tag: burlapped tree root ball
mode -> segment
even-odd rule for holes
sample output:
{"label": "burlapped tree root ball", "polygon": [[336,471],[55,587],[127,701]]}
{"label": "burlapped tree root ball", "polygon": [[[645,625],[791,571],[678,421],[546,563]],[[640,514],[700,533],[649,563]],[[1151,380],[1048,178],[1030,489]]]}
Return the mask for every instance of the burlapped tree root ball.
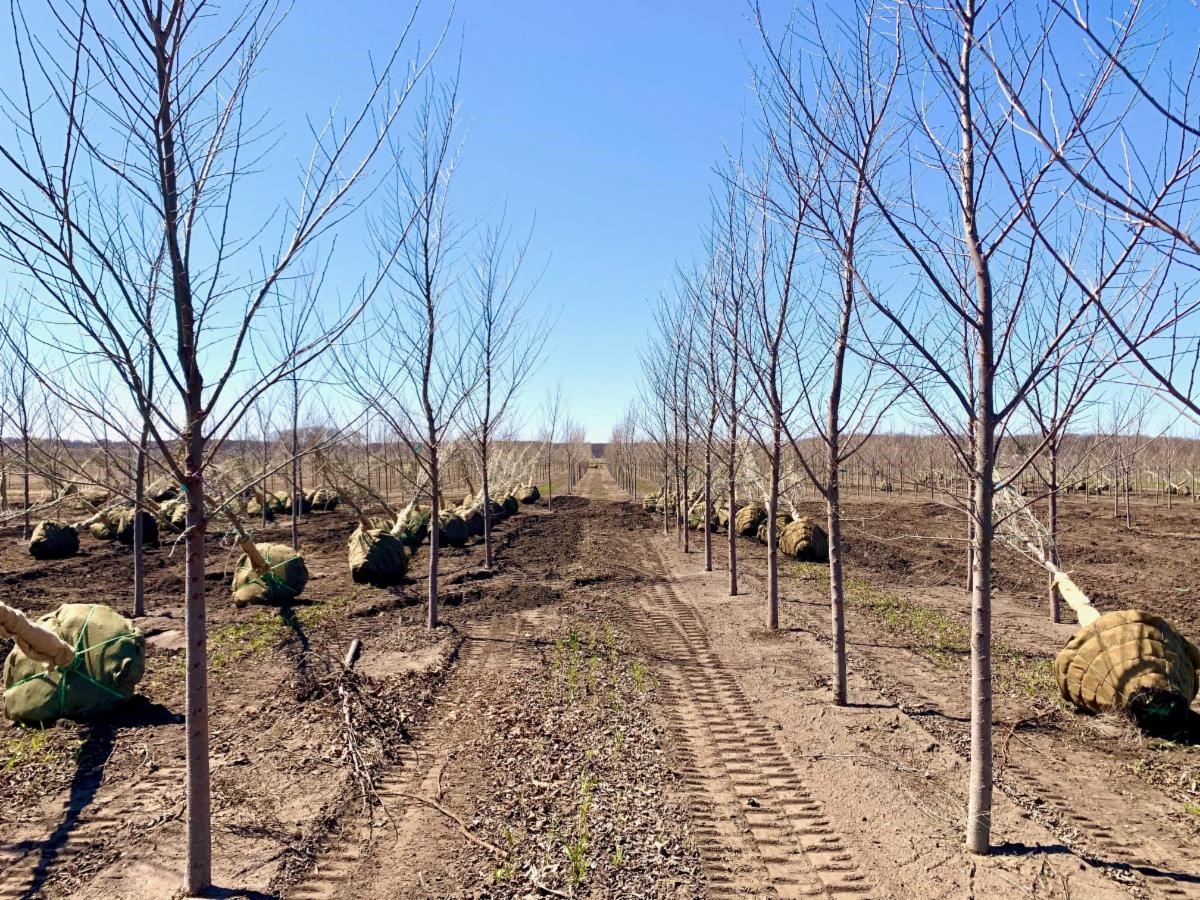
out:
{"label": "burlapped tree root ball", "polygon": [[[781,540],[784,530],[792,521],[792,516],[787,513],[777,513],[775,521],[777,546]],[[756,535],[759,542],[765,544],[768,542],[768,523],[765,514],[757,530]]]}
{"label": "burlapped tree root ball", "polygon": [[52,631],[75,650],[71,664],[61,667],[32,659],[15,646],[4,663],[4,706],[6,716],[15,722],[32,726],[46,725],[61,717],[76,719],[95,719],[109,714],[131,697],[145,670],[145,643],[143,633],[115,610],[101,604],[63,604],[58,610],[39,619],[37,624]]}
{"label": "burlapped tree root ball", "polygon": [[529,486],[519,486],[513,490],[513,494],[520,503],[527,505],[537,503],[540,499],[540,490],[535,486]]}
{"label": "burlapped tree root ball", "polygon": [[439,540],[442,545],[453,547],[461,547],[466,544],[470,536],[467,524],[460,516],[453,512],[443,512],[439,518]]}
{"label": "burlapped tree root ball", "polygon": [[510,493],[503,498],[502,505],[506,516],[510,516],[516,514],[519,510],[519,501],[514,494]]}
{"label": "burlapped tree root ball", "polygon": [[465,523],[469,537],[478,537],[483,535],[485,530],[483,513],[481,507],[472,507],[459,509],[457,514]]}
{"label": "burlapped tree root ball", "polygon": [[[701,499],[691,505],[688,515],[688,524],[691,529],[699,531],[704,530],[705,518],[705,501]],[[710,509],[709,522],[710,530],[716,531],[720,526],[717,508],[714,504]]]}
{"label": "burlapped tree root ball", "polygon": [[737,513],[742,507],[741,503],[735,503],[733,507],[733,516],[730,515],[728,504],[722,504],[715,507],[714,513],[718,529],[724,530],[728,528],[731,518],[735,518]]}
{"label": "burlapped tree root ball", "polygon": [[276,514],[276,503],[275,499],[269,496],[264,499],[256,496],[252,496],[246,501],[245,508],[245,515],[256,518],[260,518],[264,516],[264,505],[265,507],[265,517],[266,521],[273,521]]}
{"label": "burlapped tree root ball", "polygon": [[660,493],[655,492],[645,494],[642,504],[645,512],[655,512],[660,510]]}
{"label": "burlapped tree root ball", "polygon": [[186,521],[187,507],[186,500],[180,499],[173,499],[162,503],[159,508],[159,520],[162,526],[166,527],[177,533],[182,533],[186,527]]}
{"label": "burlapped tree root ball", "polygon": [[[491,497],[488,504],[488,516],[491,524],[499,523],[508,517],[510,513],[504,504]],[[516,509],[514,506],[514,513]]]}
{"label": "burlapped tree root ball", "polygon": [[[125,546],[133,546],[135,513],[133,507],[125,507],[118,512],[115,519],[115,538],[117,542]],[[140,510],[142,525],[142,545],[157,545],[159,541],[158,521],[152,514],[145,510]]]}
{"label": "burlapped tree root ball", "polygon": [[353,582],[380,587],[389,587],[401,582],[406,576],[410,558],[410,551],[401,538],[386,529],[364,529],[360,526],[352,534],[348,543],[348,557]]}
{"label": "burlapped tree root ball", "polygon": [[1106,613],[1077,632],[1055,660],[1056,679],[1063,698],[1082,710],[1093,712],[1115,712],[1127,714],[1148,731],[1160,731],[1182,720],[1200,689],[1200,651],[1161,617],[1141,610],[1126,610]]}
{"label": "burlapped tree root ball", "polygon": [[29,544],[29,552],[35,559],[42,560],[64,559],[75,555],[79,549],[79,538],[77,529],[71,524],[50,520],[42,520],[34,528]]}
{"label": "burlapped tree root ball", "polygon": [[243,553],[237,563],[232,584],[234,604],[240,607],[253,604],[275,605],[280,606],[289,604],[299,597],[307,583],[309,574],[303,556],[285,544],[262,543],[255,545],[266,566],[265,570],[258,572],[247,554]]}
{"label": "burlapped tree root ball", "polygon": [[767,512],[764,506],[758,503],[753,503],[742,507],[734,516],[734,526],[738,535],[745,537],[756,537],[761,526],[766,522]]}
{"label": "burlapped tree root ball", "polygon": [[319,488],[312,491],[307,495],[307,499],[309,506],[312,511],[334,511],[340,503],[340,495],[335,491],[324,488]]}
{"label": "burlapped tree root ball", "polygon": [[790,522],[783,527],[779,536],[779,548],[782,553],[798,561],[823,562],[828,559],[828,543],[825,531],[812,517],[802,516]]}

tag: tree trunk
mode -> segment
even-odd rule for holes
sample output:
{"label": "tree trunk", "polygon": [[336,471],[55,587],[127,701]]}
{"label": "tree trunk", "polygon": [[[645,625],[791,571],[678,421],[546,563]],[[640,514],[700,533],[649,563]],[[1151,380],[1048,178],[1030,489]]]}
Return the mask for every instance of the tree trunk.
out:
{"label": "tree trunk", "polygon": [[778,568],[776,516],[778,509],[778,493],[780,477],[780,460],[781,444],[780,427],[777,420],[773,425],[768,498],[767,553],[767,575],[768,629],[777,630],[779,621],[778,598]]}
{"label": "tree trunk", "polygon": [[729,523],[727,531],[728,547],[729,574],[728,587],[729,596],[736,596],[738,592],[738,570],[737,533],[735,527],[736,499],[737,501],[735,452],[736,438],[731,438],[730,445],[730,472],[728,485]]}
{"label": "tree trunk", "polygon": [[187,801],[187,855],[186,888],[189,893],[200,894],[211,884],[211,856],[209,748],[208,669],[206,636],[205,545],[206,519],[202,470],[204,438],[199,434],[199,424],[193,424],[193,433],[186,438],[187,450],[185,484],[187,535],[185,549],[186,711]]}
{"label": "tree trunk", "polygon": [[971,852],[989,853],[993,783],[991,635],[991,557],[994,527],[993,519],[995,447],[994,393],[994,327],[993,297],[988,260],[983,250],[976,219],[976,188],[973,150],[976,136],[973,122],[971,60],[975,39],[976,0],[967,0],[962,10],[963,30],[958,91],[961,134],[960,180],[964,239],[973,268],[976,309],[975,329],[978,339],[974,369],[975,380],[971,423],[974,442],[973,502],[974,512],[971,642],[971,748],[966,845]]}
{"label": "tree trunk", "polygon": [[492,542],[490,508],[489,451],[488,443],[485,438],[481,444],[482,482],[483,500],[485,568],[491,570],[494,565]]}
{"label": "tree trunk", "polygon": [[712,533],[711,529],[712,511],[712,476],[711,453],[711,433],[704,452],[706,457],[705,466],[704,501],[705,514],[704,529],[704,544],[705,562],[704,571],[712,572]]}
{"label": "tree trunk", "polygon": [[136,457],[134,492],[133,549],[133,614],[135,618],[144,616],[144,527],[142,517],[145,487],[145,475],[148,434],[147,428],[143,427],[138,445]]}
{"label": "tree trunk", "polygon": [[[1050,561],[1057,567],[1060,563],[1057,546],[1058,528],[1058,453],[1057,440],[1051,442],[1049,449],[1049,478],[1047,504],[1047,524],[1049,540],[1049,551]],[[1058,592],[1055,587],[1053,573],[1049,576],[1048,591],[1051,620],[1055,625],[1061,623],[1061,612]]]}
{"label": "tree trunk", "polygon": [[300,462],[299,458],[298,435],[299,392],[298,383],[293,379],[293,396],[291,440],[291,540],[293,551],[299,551],[299,527],[302,498],[300,491],[299,476]]}
{"label": "tree trunk", "polygon": [[28,541],[31,535],[30,518],[30,475],[31,459],[30,438],[27,428],[22,433],[23,447],[23,502],[24,506],[23,515],[23,540]]}
{"label": "tree trunk", "polygon": [[434,629],[439,625],[438,612],[438,577],[440,538],[440,509],[441,497],[438,452],[437,448],[431,448],[430,460],[431,498],[431,514],[429,530],[430,546],[427,628]]}

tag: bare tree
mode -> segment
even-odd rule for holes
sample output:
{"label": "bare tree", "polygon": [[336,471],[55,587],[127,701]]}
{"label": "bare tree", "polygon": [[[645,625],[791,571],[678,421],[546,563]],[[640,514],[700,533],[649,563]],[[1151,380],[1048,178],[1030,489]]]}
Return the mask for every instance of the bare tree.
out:
{"label": "bare tree", "polygon": [[[770,64],[760,89],[767,140],[774,154],[780,196],[772,203],[776,214],[788,221],[795,210],[804,214],[789,224],[815,244],[827,262],[825,277],[814,276],[813,292],[822,302],[813,306],[812,327],[787,333],[805,412],[824,449],[824,468],[810,463],[787,417],[780,421],[798,460],[826,503],[833,656],[833,691],[835,705],[846,704],[846,663],[840,484],[840,470],[867,442],[887,406],[877,403],[879,386],[875,368],[869,364],[854,383],[847,368],[853,328],[866,306],[859,293],[860,257],[870,223],[867,187],[886,151],[888,107],[900,67],[896,12],[885,13],[871,0],[854,3],[850,15],[830,15],[808,5],[803,18],[790,23],[781,41],[770,39],[760,8],[756,7],[757,24]],[[858,51],[841,58],[826,36],[835,30]]]}
{"label": "bare tree", "polygon": [[[451,189],[456,161],[457,81],[430,85],[424,95],[413,131],[407,141],[393,140],[389,145],[396,177],[388,192],[388,210],[373,228],[381,257],[400,249],[396,266],[389,271],[387,295],[374,319],[363,322],[361,339],[348,344],[340,356],[341,370],[352,393],[373,415],[407,448],[429,489],[431,509],[427,625],[431,630],[439,625],[438,587],[445,453],[460,426],[473,385],[467,381],[470,335],[464,333],[464,323],[454,290],[459,276],[458,237],[450,211]],[[367,440],[367,463],[396,467],[408,478],[403,462],[375,454]],[[414,160],[411,171],[401,165],[407,149]]]}
{"label": "bare tree", "polygon": [[[902,42],[904,86],[893,119],[903,130],[904,156],[891,159],[864,183],[872,205],[908,261],[907,278],[893,278],[885,291],[861,266],[855,276],[859,289],[888,324],[895,339],[873,336],[875,357],[890,367],[939,428],[971,485],[967,505],[971,554],[971,758],[966,844],[972,852],[987,853],[990,847],[992,776],[991,598],[995,492],[1022,476],[1044,443],[1028,447],[997,476],[1003,442],[1027,397],[1048,375],[1065,349],[1088,337],[1088,318],[1101,312],[1098,296],[1115,311],[1162,290],[1162,268],[1123,267],[1139,249],[1138,224],[1118,242],[1094,234],[1088,204],[1073,205],[1049,176],[1057,164],[1053,152],[1028,152],[1001,98],[1040,92],[1042,79],[1054,67],[1045,10],[1031,33],[1008,7],[986,7],[968,0],[944,9],[906,1]],[[1041,320],[1045,296],[1033,274],[1042,255],[1057,259],[1073,253],[1076,272],[1091,267],[1086,287],[1073,292],[1057,328],[1034,339],[1028,323]],[[1099,122],[1097,106],[1076,106],[1060,137],[1079,145]],[[1091,237],[1081,249],[1078,235]]]}
{"label": "bare tree", "polygon": [[742,330],[745,355],[754,383],[756,413],[750,433],[765,456],[768,468],[766,491],[767,521],[767,627],[773,630],[779,626],[778,557],[778,519],[783,470],[785,422],[789,421],[799,400],[799,393],[791,390],[787,353],[787,341],[795,339],[791,325],[802,301],[798,284],[802,276],[803,225],[807,215],[808,195],[795,195],[795,208],[776,209],[771,186],[776,175],[767,156],[759,173],[743,187],[750,192],[756,207],[752,270],[748,277],[747,324]]}
{"label": "bare tree", "polygon": [[474,305],[471,350],[477,361],[479,381],[468,402],[468,427],[478,459],[481,477],[485,567],[494,567],[491,527],[493,441],[512,415],[517,397],[542,360],[545,347],[546,322],[529,317],[528,303],[532,286],[522,284],[522,272],[529,240],[510,249],[511,234],[504,217],[497,225],[484,233],[475,263],[470,293]]}
{"label": "bare tree", "polygon": [[35,444],[38,430],[48,424],[43,420],[44,393],[37,374],[38,360],[33,351],[30,335],[31,323],[30,314],[31,295],[26,294],[23,302],[13,299],[3,311],[4,323],[2,327],[7,360],[2,374],[9,403],[9,419],[16,431],[17,452],[21,461],[22,477],[22,538],[27,541],[31,535],[31,477],[33,473]]}
{"label": "bare tree", "polygon": [[555,445],[561,437],[564,419],[566,412],[561,381],[557,381],[547,392],[542,404],[541,414],[542,422],[542,442],[544,447],[547,484],[546,500],[548,509],[552,508],[553,486],[553,466]]}

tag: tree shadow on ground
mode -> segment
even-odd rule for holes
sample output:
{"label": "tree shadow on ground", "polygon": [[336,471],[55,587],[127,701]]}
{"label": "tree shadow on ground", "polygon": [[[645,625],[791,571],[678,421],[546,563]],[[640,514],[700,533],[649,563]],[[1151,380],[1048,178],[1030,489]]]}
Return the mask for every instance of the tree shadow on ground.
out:
{"label": "tree shadow on ground", "polygon": [[93,800],[104,779],[105,769],[113,750],[120,730],[178,724],[184,718],[163,706],[138,695],[107,720],[90,723],[86,726],[84,741],[76,754],[77,768],[72,780],[62,819],[46,840],[24,842],[16,846],[16,850],[37,853],[37,861],[30,881],[21,897],[26,898],[41,896],[53,865],[79,824],[83,814]]}

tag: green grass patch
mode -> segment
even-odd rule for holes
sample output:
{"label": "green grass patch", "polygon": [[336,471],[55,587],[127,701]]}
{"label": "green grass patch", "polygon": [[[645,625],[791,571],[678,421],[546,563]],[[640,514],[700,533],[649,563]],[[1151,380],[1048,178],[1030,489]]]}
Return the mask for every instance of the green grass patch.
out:
{"label": "green grass patch", "polygon": [[[876,588],[865,579],[854,576],[844,578],[844,594],[847,607],[864,611],[894,634],[908,638],[915,648],[941,667],[952,667],[959,658],[969,651],[969,633],[963,625],[938,610],[897,596]],[[794,564],[801,580],[812,582],[828,582],[828,566],[820,563],[803,562]]]}
{"label": "green grass patch", "polygon": [[50,739],[53,732],[38,728],[32,728],[21,726],[15,736],[4,740],[0,753],[3,763],[0,769],[6,773],[30,766],[49,766],[78,749],[79,741],[75,742],[74,746],[65,746],[60,742],[54,742]]}
{"label": "green grass patch", "polygon": [[[939,610],[876,588],[863,578],[851,576],[844,579],[844,589],[847,608],[863,610],[895,636],[908,638],[913,648],[941,668],[956,668],[970,653],[970,632],[966,625]],[[1026,653],[994,639],[992,644],[993,674],[998,689],[1016,694],[1035,704],[1063,706],[1055,677],[1052,657]],[[801,562],[793,564],[801,581],[828,584],[828,565],[820,563]]]}
{"label": "green grass patch", "polygon": [[208,638],[210,668],[217,671],[232,662],[249,657],[262,655],[280,644],[298,628],[306,630],[316,627],[350,602],[348,597],[338,596],[327,602],[296,607],[286,610],[261,610],[250,620],[233,623],[211,631]]}

